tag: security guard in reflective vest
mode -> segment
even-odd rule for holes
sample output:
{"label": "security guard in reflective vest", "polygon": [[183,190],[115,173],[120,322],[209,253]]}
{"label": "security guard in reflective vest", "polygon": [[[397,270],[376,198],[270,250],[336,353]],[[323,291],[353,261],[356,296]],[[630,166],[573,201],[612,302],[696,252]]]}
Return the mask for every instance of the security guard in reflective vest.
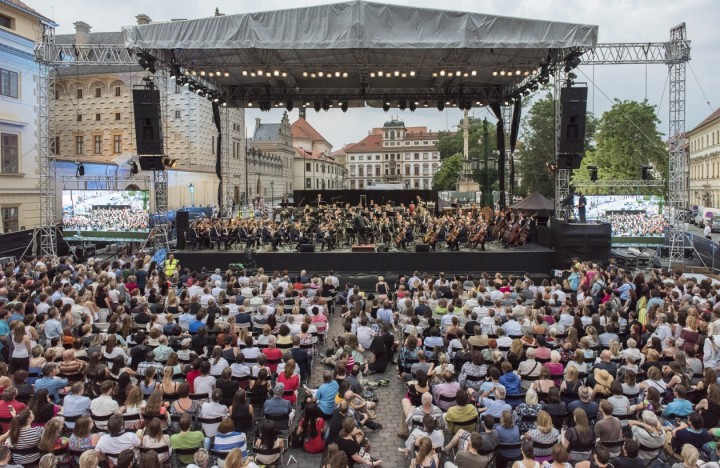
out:
{"label": "security guard in reflective vest", "polygon": [[168,278],[172,278],[173,274],[177,271],[179,265],[179,261],[174,258],[174,254],[170,253],[166,259],[163,263],[164,271]]}

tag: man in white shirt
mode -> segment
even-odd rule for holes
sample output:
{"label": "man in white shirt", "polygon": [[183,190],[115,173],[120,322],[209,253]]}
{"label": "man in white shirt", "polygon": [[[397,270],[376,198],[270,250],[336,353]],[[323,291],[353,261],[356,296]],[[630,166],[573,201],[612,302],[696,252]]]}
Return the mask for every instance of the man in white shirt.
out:
{"label": "man in white shirt", "polygon": [[357,329],[356,334],[357,335],[359,344],[365,349],[369,349],[373,338],[375,335],[371,327],[368,326],[368,322],[366,316],[361,319],[360,325]]}
{"label": "man in white shirt", "polygon": [[222,286],[222,281],[218,280],[216,281],[215,282],[215,286],[211,291],[212,296],[216,299],[218,298],[220,293],[224,290],[221,286]]}
{"label": "man in white shirt", "polygon": [[508,321],[503,324],[502,327],[505,331],[507,335],[511,337],[518,336],[522,336],[522,328],[519,322],[516,321],[513,316],[509,316]]}
{"label": "man in white shirt", "polygon": [[[134,449],[140,445],[140,441],[134,431],[125,431],[123,417],[119,414],[113,414],[108,421],[108,433],[101,436],[96,445],[95,450],[101,454],[106,455],[110,454],[115,455],[119,454],[127,449]],[[117,464],[117,457],[109,457],[114,464]]]}
{"label": "man in white shirt", "polygon": [[[216,389],[212,392],[211,401],[209,402],[202,403],[200,417],[209,419],[212,418],[225,417],[228,413],[228,407],[219,403],[223,395],[222,389]],[[206,437],[215,437],[219,423],[206,423],[202,422],[202,429]]]}
{"label": "man in white shirt", "polygon": [[[102,383],[101,388],[102,394],[98,397],[91,401],[90,408],[92,415],[100,417],[108,416],[118,411],[119,407],[118,402],[112,398],[112,393],[116,384],[108,379]],[[103,431],[108,429],[108,421],[96,421],[94,426]],[[118,452],[109,452],[113,454]]]}
{"label": "man in white shirt", "polygon": [[203,293],[203,289],[201,288],[197,282],[188,288],[188,296],[190,297],[199,296]]}
{"label": "man in white shirt", "polygon": [[210,300],[214,300],[214,298],[209,287],[205,287],[203,291],[203,293],[200,297],[199,301],[201,305],[203,308],[207,308]]}

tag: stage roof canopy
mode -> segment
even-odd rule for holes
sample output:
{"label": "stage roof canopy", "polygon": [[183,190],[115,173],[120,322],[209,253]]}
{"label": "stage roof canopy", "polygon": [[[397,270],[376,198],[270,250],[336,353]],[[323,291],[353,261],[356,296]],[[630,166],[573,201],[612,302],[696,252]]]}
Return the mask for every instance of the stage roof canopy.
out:
{"label": "stage roof canopy", "polygon": [[433,108],[440,100],[458,104],[460,100],[469,100],[475,105],[507,100],[549,74],[558,67],[577,66],[579,55],[597,44],[598,26],[514,18],[472,13],[419,8],[360,1],[318,6],[123,27],[125,46],[158,60],[160,66],[179,65],[189,78],[221,90],[232,103],[243,106],[294,101],[296,106],[326,99],[335,105],[346,100],[350,106],[390,104],[394,108],[402,98],[422,108],[426,99]]}

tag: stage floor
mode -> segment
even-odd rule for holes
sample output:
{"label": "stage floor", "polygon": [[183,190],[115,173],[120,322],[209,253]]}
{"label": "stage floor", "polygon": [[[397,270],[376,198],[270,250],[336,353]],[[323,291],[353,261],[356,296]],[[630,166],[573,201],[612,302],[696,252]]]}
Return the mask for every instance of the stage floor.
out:
{"label": "stage floor", "polygon": [[[415,270],[431,272],[462,273],[471,273],[485,272],[548,274],[555,266],[556,254],[554,250],[537,245],[509,248],[504,248],[496,243],[488,243],[485,251],[463,249],[459,251],[442,250],[433,252],[420,252],[392,249],[388,252],[352,252],[349,247],[320,252],[320,245],[316,244],[316,252],[304,252],[281,250],[276,252],[266,251],[254,251],[252,259],[258,267],[263,267],[266,271],[285,270],[296,272],[303,270],[323,272],[331,269],[341,273],[410,273]],[[203,267],[209,270],[217,268],[226,269],[230,263],[248,263],[243,249],[218,250],[205,250],[181,250],[174,253],[182,267],[198,271]]]}

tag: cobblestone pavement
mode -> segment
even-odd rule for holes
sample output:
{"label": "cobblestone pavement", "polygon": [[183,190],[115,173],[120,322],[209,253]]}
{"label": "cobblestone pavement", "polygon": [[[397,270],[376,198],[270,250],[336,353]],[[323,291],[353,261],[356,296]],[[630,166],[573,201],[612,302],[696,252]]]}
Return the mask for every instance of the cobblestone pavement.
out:
{"label": "cobblestone pavement", "polygon": [[[400,401],[407,391],[403,382],[395,376],[396,365],[389,365],[385,374],[378,374],[370,376],[370,380],[376,381],[385,378],[390,381],[389,385],[375,390],[379,400],[376,419],[383,427],[380,431],[373,433],[368,432],[367,437],[371,444],[370,452],[373,457],[381,459],[384,467],[408,467],[410,462],[397,449],[405,443],[397,436],[401,414],[401,406]],[[285,464],[288,460],[291,454],[300,466],[319,467],[325,456],[305,453],[302,449],[293,449],[286,452],[285,457]],[[322,374],[324,370],[330,368],[320,363],[318,357],[314,361],[313,370],[309,386],[316,389],[322,382]],[[330,316],[328,338],[341,333],[342,318],[336,313]],[[324,346],[319,346],[320,356],[324,356]]]}

